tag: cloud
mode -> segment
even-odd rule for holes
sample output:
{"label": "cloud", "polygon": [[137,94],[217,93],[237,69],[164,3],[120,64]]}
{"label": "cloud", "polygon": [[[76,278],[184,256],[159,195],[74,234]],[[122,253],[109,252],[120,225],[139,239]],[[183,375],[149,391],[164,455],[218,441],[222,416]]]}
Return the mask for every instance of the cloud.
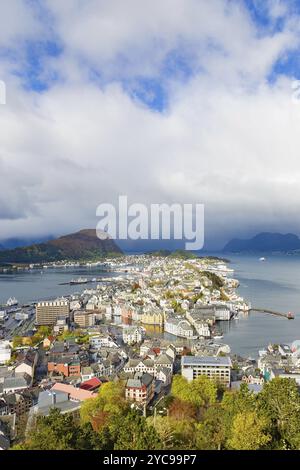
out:
{"label": "cloud", "polygon": [[[16,75],[16,68],[25,66],[23,59],[17,63],[6,56],[0,63],[8,78],[8,104],[0,107],[0,173],[4,183],[0,185],[0,239],[15,235],[40,235],[63,232],[96,225],[95,209],[100,202],[116,202],[119,194],[127,194],[130,202],[193,202],[204,203],[206,208],[206,238],[209,246],[221,246],[228,238],[270,229],[300,232],[296,215],[299,211],[299,144],[300,102],[292,99],[291,77],[279,76],[270,84],[268,77],[277,59],[300,46],[295,17],[287,16],[283,27],[277,31],[267,32],[254,22],[243,2],[176,0],[161,2],[119,2],[51,0],[47,5],[47,30],[51,41],[56,40],[61,46],[57,53],[44,55],[39,74],[41,80],[46,77],[47,87],[41,91],[29,80],[24,88],[24,76]],[[28,8],[25,25],[14,24],[14,31],[24,36],[38,33],[42,19]],[[156,101],[158,90],[163,95],[161,108]],[[166,66],[172,55],[177,58],[171,68]],[[8,32],[4,37],[7,44],[11,41]],[[26,28],[32,23],[35,27],[28,32]],[[182,74],[182,57],[186,69]],[[59,77],[49,83],[48,77]]]}

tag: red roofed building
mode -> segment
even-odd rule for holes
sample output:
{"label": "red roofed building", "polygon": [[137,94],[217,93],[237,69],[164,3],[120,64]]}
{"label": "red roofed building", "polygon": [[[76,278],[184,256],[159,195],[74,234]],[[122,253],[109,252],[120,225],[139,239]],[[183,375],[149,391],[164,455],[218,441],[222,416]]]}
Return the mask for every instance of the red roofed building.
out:
{"label": "red roofed building", "polygon": [[94,377],[95,378],[91,378],[91,379],[81,383],[80,388],[81,389],[90,391],[94,391],[98,389],[102,384],[102,383],[98,378]]}

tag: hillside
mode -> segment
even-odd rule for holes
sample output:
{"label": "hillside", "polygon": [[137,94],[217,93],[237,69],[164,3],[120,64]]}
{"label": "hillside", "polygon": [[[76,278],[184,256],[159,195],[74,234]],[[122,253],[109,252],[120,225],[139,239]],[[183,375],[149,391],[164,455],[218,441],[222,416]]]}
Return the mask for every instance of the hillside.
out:
{"label": "hillside", "polygon": [[234,239],[226,244],[223,250],[225,252],[234,252],[238,253],[245,252],[251,253],[252,252],[286,252],[295,251],[300,249],[300,240],[298,236],[294,234],[288,234],[272,233],[264,232],[257,235],[250,239]]}
{"label": "hillside", "polygon": [[77,260],[86,259],[84,260],[94,259],[110,255],[118,255],[123,253],[112,239],[100,240],[96,234],[96,230],[90,229],[86,229],[73,234],[67,235],[47,242],[24,247],[20,247],[10,250],[4,250],[0,251],[0,262],[5,263],[31,263],[48,262],[64,260]]}

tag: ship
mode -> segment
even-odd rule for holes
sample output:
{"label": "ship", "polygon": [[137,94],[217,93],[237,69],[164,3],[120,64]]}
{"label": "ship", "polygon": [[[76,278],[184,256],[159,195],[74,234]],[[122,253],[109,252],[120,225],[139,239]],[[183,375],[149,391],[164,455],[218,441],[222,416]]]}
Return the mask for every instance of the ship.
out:
{"label": "ship", "polygon": [[266,261],[266,258],[265,257],[261,257],[260,259],[259,257],[259,261]]}
{"label": "ship", "polygon": [[86,278],[80,278],[76,279],[72,279],[70,282],[71,285],[86,284],[88,283],[88,279]]}
{"label": "ship", "polygon": [[8,299],[6,305],[10,307],[17,306],[19,302],[18,301],[15,297],[12,297]]}

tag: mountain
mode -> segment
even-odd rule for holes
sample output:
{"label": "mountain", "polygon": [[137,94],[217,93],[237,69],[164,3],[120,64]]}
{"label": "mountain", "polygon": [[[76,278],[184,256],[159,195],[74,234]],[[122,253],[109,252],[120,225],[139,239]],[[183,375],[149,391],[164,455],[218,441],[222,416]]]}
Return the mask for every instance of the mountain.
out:
{"label": "mountain", "polygon": [[68,235],[43,243],[35,244],[25,247],[20,247],[10,250],[4,250],[0,251],[0,262],[5,263],[33,263],[48,262],[66,260],[89,260],[112,255],[119,255],[123,253],[113,240],[108,238],[101,241],[97,236],[95,229],[86,229],[73,234]]}
{"label": "mountain", "polygon": [[32,238],[10,238],[5,240],[1,240],[0,249],[1,250],[10,250],[14,249],[14,248],[31,246],[31,245],[44,243],[49,241],[50,240],[54,239],[54,237],[52,236],[46,236],[48,237]]}
{"label": "mountain", "polygon": [[276,251],[282,252],[295,251],[300,249],[300,240],[298,236],[294,234],[286,234],[263,232],[265,233],[260,233],[250,239],[234,239],[228,242],[225,246],[223,250],[225,252],[249,252],[272,252]]}

